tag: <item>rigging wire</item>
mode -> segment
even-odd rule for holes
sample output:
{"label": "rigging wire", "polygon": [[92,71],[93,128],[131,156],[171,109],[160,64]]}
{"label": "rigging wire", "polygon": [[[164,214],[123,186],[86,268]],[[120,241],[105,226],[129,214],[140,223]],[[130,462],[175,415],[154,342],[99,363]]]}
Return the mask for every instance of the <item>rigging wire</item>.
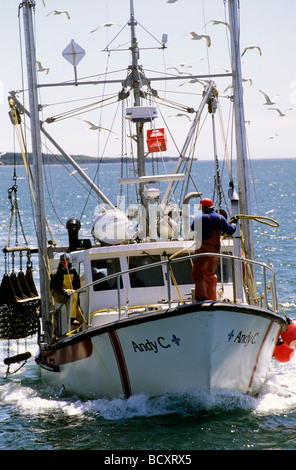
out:
{"label": "rigging wire", "polygon": [[[203,15],[203,19],[205,26],[205,32],[207,35],[206,18],[205,9],[204,0],[202,0],[202,7]],[[206,48],[207,61],[208,71],[209,76],[210,74],[210,65],[209,52],[209,48],[206,44],[205,46]]]}
{"label": "rigging wire", "polygon": [[[116,103],[118,98],[117,95],[112,95],[112,96],[103,100],[94,103],[70,110],[69,110],[46,119],[46,122],[49,123],[55,122],[63,120],[74,117],[78,115],[84,114],[84,113],[96,110],[96,109],[100,109],[104,106],[110,105]],[[116,98],[116,101],[114,101],[110,103],[102,104],[103,102]],[[94,109],[89,109],[92,108]]]}

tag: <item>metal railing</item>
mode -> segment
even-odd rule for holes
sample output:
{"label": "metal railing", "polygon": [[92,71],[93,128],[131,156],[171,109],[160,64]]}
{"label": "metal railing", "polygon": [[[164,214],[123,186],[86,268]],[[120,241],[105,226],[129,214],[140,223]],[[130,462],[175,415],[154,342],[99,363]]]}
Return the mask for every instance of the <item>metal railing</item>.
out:
{"label": "metal railing", "polygon": [[[171,269],[174,264],[201,257],[218,257],[220,261],[218,264],[217,272],[219,279],[218,283],[219,288],[223,290],[227,286],[232,286],[232,298],[223,299],[236,303],[244,303],[257,306],[278,313],[278,303],[274,270],[263,263],[235,256],[224,254],[202,253],[204,254],[194,254],[177,258],[164,260],[147,265],[137,267],[116,273],[94,281],[83,286],[74,292],[79,294],[86,291],[88,296],[90,295],[89,290],[98,284],[114,279],[116,279],[117,301],[117,308],[120,319],[122,310],[121,293],[121,278],[124,279],[124,276],[141,271],[155,268],[159,266],[165,266],[166,274],[167,303],[170,308],[172,304],[172,288],[174,285],[174,276],[171,275]],[[86,315],[90,325],[90,315],[93,313],[89,311]],[[228,263],[226,279],[225,278],[225,263]],[[71,301],[70,299],[69,311],[71,311]],[[253,278],[254,271],[256,279]],[[70,326],[70,317],[69,319],[69,328]]]}

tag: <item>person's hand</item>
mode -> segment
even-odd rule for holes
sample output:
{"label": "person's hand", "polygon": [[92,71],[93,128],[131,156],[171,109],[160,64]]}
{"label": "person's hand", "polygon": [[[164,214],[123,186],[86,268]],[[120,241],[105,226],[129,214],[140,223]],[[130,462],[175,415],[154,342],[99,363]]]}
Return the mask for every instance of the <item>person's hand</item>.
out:
{"label": "person's hand", "polygon": [[67,300],[68,299],[70,298],[70,294],[65,290],[63,290],[63,294]]}

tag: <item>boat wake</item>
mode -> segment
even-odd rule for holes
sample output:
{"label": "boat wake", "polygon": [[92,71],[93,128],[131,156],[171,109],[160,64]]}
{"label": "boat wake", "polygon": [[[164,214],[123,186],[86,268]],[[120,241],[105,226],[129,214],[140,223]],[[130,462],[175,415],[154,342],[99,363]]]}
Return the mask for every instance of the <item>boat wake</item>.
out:
{"label": "boat wake", "polygon": [[[33,373],[33,368],[25,368],[24,372],[2,382],[0,389],[1,400],[7,413],[7,408],[12,407],[24,416],[36,417],[44,415],[48,417],[52,414],[63,416],[87,418],[101,418],[108,421],[117,421],[136,418],[145,418],[163,416],[197,417],[237,412],[239,411],[262,416],[272,414],[279,415],[296,411],[296,396],[294,392],[296,384],[295,360],[283,367],[273,361],[270,374],[261,392],[256,398],[243,394],[226,390],[212,395],[187,390],[179,393],[167,394],[157,397],[150,397],[144,394],[134,395],[127,399],[122,398],[106,399],[93,399],[83,400],[77,397],[66,397],[62,390],[58,395],[51,389],[43,384],[38,375]],[[0,418],[2,421],[6,417],[0,413]]]}

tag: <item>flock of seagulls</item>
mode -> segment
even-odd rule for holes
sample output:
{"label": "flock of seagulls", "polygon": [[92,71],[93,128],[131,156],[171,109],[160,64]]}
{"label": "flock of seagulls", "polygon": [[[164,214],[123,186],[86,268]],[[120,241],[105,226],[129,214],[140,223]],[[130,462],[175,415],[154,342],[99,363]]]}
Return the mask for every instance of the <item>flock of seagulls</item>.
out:
{"label": "flock of seagulls", "polygon": [[[265,93],[261,90],[258,91],[263,94],[265,101],[263,104],[263,105],[270,106],[275,105],[280,95],[278,93],[275,97],[271,98]],[[277,108],[271,107],[273,108],[269,108],[269,110],[276,110],[280,117],[285,117],[288,110],[289,111],[293,109],[291,107],[286,110],[287,111],[282,111],[278,108]]]}
{"label": "flock of seagulls", "polygon": [[[207,47],[211,47],[211,37],[206,34],[199,34],[194,31],[190,32],[191,40],[205,40]],[[263,95],[265,102],[262,104],[266,106],[274,106],[279,97],[278,94],[272,98],[271,98],[261,90],[258,91]],[[101,24],[89,32],[93,33],[102,28],[107,28],[115,26],[121,27],[121,24],[110,22]],[[262,57],[262,51],[260,47],[256,45],[250,45],[245,47],[241,55],[242,58],[249,50],[256,50]],[[54,15],[65,15],[70,21],[70,15],[68,11],[64,10],[52,10],[45,16]],[[89,121],[80,119],[88,124],[90,130],[105,130],[114,133],[113,131],[94,124]],[[211,23],[213,26],[218,25],[225,26],[228,30],[230,25],[226,22],[218,20],[211,20],[207,23]],[[37,68],[37,72],[42,72],[49,73],[49,67],[43,67],[40,61],[36,61]],[[282,111],[278,108],[272,107],[268,110],[276,111],[280,117],[285,117],[287,112],[293,108],[289,108],[285,111]],[[167,69],[175,70],[180,75],[184,74],[191,75],[191,74],[176,67],[171,67]],[[190,79],[186,83],[197,83],[204,84],[199,79]],[[167,0],[166,4],[174,4],[179,0]],[[184,63],[180,63],[179,67],[192,67]],[[189,119],[191,118],[185,114],[178,113],[177,117],[185,116]],[[249,81],[250,85],[252,85],[252,79],[246,79],[243,81]],[[272,139],[278,136],[278,134],[274,134],[276,135],[269,138]],[[44,6],[45,8],[45,1],[41,0]],[[232,86],[231,85],[224,90],[225,91]]]}

